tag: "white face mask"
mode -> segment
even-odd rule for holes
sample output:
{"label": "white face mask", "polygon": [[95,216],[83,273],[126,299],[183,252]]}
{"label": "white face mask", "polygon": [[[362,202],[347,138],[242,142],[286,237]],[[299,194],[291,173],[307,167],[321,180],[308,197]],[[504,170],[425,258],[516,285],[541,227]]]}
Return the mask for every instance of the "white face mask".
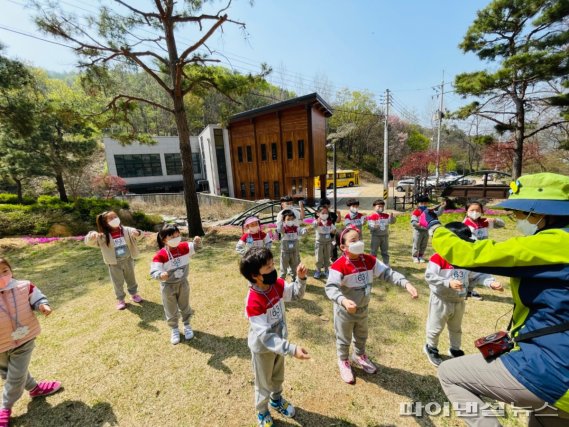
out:
{"label": "white face mask", "polygon": [[538,231],[538,227],[539,223],[543,220],[543,216],[538,222],[534,224],[529,221],[528,219],[531,214],[531,212],[525,219],[521,220],[517,220],[517,225],[516,223],[517,228],[523,235],[528,236],[533,235]]}
{"label": "white face mask", "polygon": [[292,220],[288,220],[285,222],[288,227],[292,227],[296,225],[296,221]]}
{"label": "white face mask", "polygon": [[352,243],[348,245],[348,251],[353,254],[358,255],[363,254],[364,252],[365,245],[364,241],[360,240],[359,241]]}
{"label": "white face mask", "polygon": [[326,221],[328,218],[328,214],[321,214],[319,215],[321,220]]}
{"label": "white face mask", "polygon": [[121,222],[120,223],[120,218],[117,217],[113,219],[109,221],[108,220],[108,225],[113,228],[115,228],[119,226]]}
{"label": "white face mask", "polygon": [[350,206],[350,211],[355,214],[356,213],[358,212],[358,207],[352,206],[351,208]]}
{"label": "white face mask", "polygon": [[476,220],[481,217],[481,213],[476,211],[470,211],[472,212],[467,212],[467,216],[472,219],[475,220]]}
{"label": "white face mask", "polygon": [[250,234],[254,234],[258,233],[259,229],[259,226],[256,226],[248,228],[249,235]]}
{"label": "white face mask", "polygon": [[377,209],[376,207],[376,212],[381,213],[385,210],[383,209],[385,208],[379,207]]}
{"label": "white face mask", "polygon": [[181,242],[181,237],[178,237],[170,239],[166,242],[169,247],[176,248]]}

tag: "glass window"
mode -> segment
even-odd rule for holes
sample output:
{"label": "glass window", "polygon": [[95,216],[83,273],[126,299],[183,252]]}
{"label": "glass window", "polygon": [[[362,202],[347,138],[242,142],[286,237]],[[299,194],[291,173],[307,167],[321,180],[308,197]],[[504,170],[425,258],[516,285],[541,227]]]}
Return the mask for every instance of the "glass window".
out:
{"label": "glass window", "polygon": [[[167,175],[178,175],[182,174],[182,168],[181,153],[165,153],[164,155]],[[199,173],[194,170],[194,173]]]}
{"label": "glass window", "polygon": [[346,178],[352,178],[353,177],[353,173],[346,173]]}
{"label": "glass window", "polygon": [[288,141],[286,142],[287,150],[287,159],[290,160],[293,158],[293,150],[292,141]]}
{"label": "glass window", "polygon": [[247,158],[247,162],[251,162],[253,161],[252,150],[251,146],[249,144],[246,148]]}
{"label": "glass window", "polygon": [[277,199],[280,197],[280,192],[279,183],[278,181],[275,181],[273,182],[274,198]]}
{"label": "glass window", "polygon": [[261,144],[261,159],[262,161],[266,161],[267,159],[267,153],[266,144]]}
{"label": "glass window", "polygon": [[272,157],[272,161],[277,160],[277,145],[276,143],[272,143],[271,145]]}
{"label": "glass window", "polygon": [[238,147],[237,150],[238,158],[238,162],[241,163],[243,162],[243,152],[242,147]]}
{"label": "glass window", "polygon": [[202,173],[202,169],[200,159],[200,155],[197,153],[192,153],[192,160],[193,170],[194,174],[200,174]]}
{"label": "glass window", "polygon": [[263,184],[264,197],[266,198],[270,198],[269,183],[268,181],[265,181]]}
{"label": "glass window", "polygon": [[303,190],[303,180],[302,178],[298,178],[298,193],[301,194],[302,194]]}
{"label": "glass window", "polygon": [[292,178],[292,189],[291,191],[293,195],[296,194],[296,178]]}
{"label": "glass window", "polygon": [[255,184],[252,182],[250,182],[250,196],[253,200],[255,197]]}
{"label": "glass window", "polygon": [[241,189],[241,198],[244,199],[246,198],[246,187],[245,183],[241,183],[240,187]]}
{"label": "glass window", "polygon": [[153,176],[163,176],[160,158],[160,154],[141,154],[137,155],[114,155],[117,171],[117,175],[124,178],[132,177]]}
{"label": "glass window", "polygon": [[298,140],[298,158],[300,159],[304,159],[304,140]]}

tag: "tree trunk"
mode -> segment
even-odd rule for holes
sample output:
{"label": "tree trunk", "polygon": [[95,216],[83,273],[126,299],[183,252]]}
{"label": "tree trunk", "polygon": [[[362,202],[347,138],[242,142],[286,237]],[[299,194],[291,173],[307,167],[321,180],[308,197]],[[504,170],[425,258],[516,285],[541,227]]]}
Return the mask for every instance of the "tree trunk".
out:
{"label": "tree trunk", "polygon": [[522,100],[518,99],[514,100],[516,107],[516,113],[515,120],[516,118],[515,131],[515,144],[512,169],[512,177],[514,181],[522,175],[523,147],[525,134],[525,108]]}
{"label": "tree trunk", "polygon": [[16,184],[17,188],[17,199],[18,203],[22,204],[23,203],[22,186],[22,180],[20,179],[16,179],[12,177],[12,178]]}
{"label": "tree trunk", "polygon": [[65,187],[62,173],[61,172],[57,172],[56,177],[56,181],[57,187],[59,194],[60,200],[67,203],[69,201],[67,196]]}
{"label": "tree trunk", "polygon": [[189,236],[202,236],[205,234],[202,227],[201,218],[195,184],[192,160],[192,155],[190,141],[190,135],[189,128],[187,124],[185,108],[182,102],[175,102],[175,116],[179,140],[182,163],[182,168],[184,191],[184,197],[186,208]]}

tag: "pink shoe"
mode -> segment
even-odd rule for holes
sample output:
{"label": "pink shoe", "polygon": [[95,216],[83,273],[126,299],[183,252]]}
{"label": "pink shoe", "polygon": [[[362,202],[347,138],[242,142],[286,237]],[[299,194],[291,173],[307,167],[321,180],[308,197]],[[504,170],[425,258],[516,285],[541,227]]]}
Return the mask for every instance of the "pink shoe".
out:
{"label": "pink shoe", "polygon": [[343,381],[349,384],[354,384],[355,380],[353,374],[350,364],[351,363],[347,360],[343,360],[339,359],[338,362],[339,369],[340,371],[340,375]]}
{"label": "pink shoe", "polygon": [[143,301],[142,297],[138,294],[134,294],[133,296],[132,294],[132,298],[131,296],[133,302],[138,303],[144,302]]}
{"label": "pink shoe", "polygon": [[367,373],[369,374],[373,374],[377,372],[377,368],[365,354],[359,356],[354,354],[351,359],[353,366],[363,370]]}
{"label": "pink shoe", "polygon": [[11,414],[11,409],[2,408],[1,410],[0,408],[0,427],[9,427],[9,423]]}
{"label": "pink shoe", "polygon": [[29,394],[32,398],[50,395],[58,391],[61,387],[61,382],[57,381],[40,381],[35,388],[30,391]]}
{"label": "pink shoe", "polygon": [[119,310],[124,310],[126,308],[126,304],[124,300],[118,300],[117,302],[116,309]]}

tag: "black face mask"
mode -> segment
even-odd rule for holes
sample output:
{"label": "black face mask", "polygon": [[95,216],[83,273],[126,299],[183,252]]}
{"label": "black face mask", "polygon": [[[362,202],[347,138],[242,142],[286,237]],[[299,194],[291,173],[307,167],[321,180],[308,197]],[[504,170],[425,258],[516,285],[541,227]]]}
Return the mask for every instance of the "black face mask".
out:
{"label": "black face mask", "polygon": [[267,285],[271,285],[275,283],[277,279],[278,275],[276,269],[271,272],[267,274],[262,274],[263,280],[263,284]]}

